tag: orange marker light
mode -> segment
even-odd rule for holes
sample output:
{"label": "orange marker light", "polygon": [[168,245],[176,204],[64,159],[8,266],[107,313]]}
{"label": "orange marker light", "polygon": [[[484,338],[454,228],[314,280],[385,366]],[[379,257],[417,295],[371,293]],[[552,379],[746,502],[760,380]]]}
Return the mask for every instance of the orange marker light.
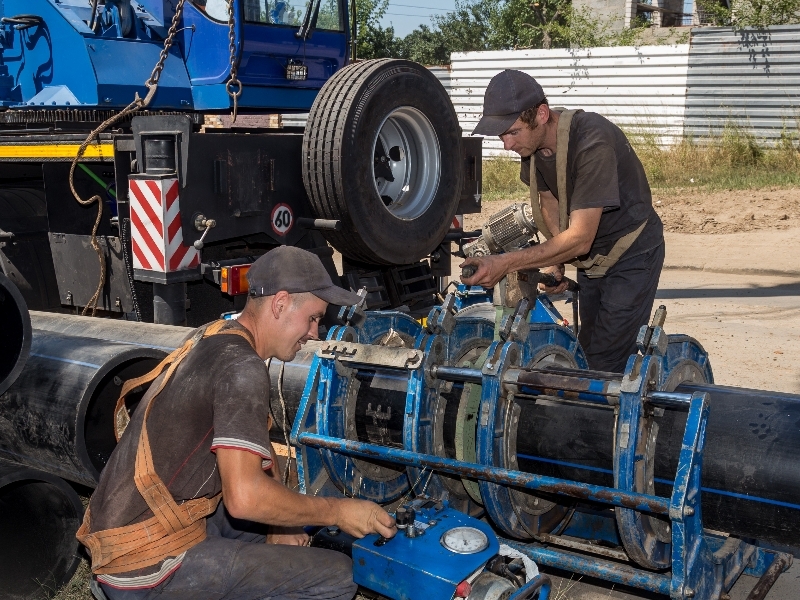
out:
{"label": "orange marker light", "polygon": [[246,276],[251,264],[246,264],[242,265],[221,267],[220,282],[221,291],[229,295],[242,295],[248,293],[248,284]]}

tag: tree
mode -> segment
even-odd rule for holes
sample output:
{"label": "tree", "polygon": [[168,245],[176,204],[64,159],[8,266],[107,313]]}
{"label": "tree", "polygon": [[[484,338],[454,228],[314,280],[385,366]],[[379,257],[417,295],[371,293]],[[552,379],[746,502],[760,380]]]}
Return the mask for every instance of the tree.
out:
{"label": "tree", "polygon": [[723,3],[718,0],[698,0],[699,7],[714,24],[722,26],[749,27],[761,28],[770,26],[800,23],[800,0],[730,0]]}
{"label": "tree", "polygon": [[449,64],[451,53],[494,49],[491,45],[491,22],[498,9],[499,0],[456,0],[456,9],[444,15],[432,17],[433,28],[423,24],[406,36],[400,43],[402,57],[424,64]]}
{"label": "tree", "polygon": [[380,21],[388,9],[389,0],[357,0],[356,5],[357,41],[356,54],[357,58],[362,59],[397,57],[401,52],[401,47],[392,27],[384,28],[380,25]]}

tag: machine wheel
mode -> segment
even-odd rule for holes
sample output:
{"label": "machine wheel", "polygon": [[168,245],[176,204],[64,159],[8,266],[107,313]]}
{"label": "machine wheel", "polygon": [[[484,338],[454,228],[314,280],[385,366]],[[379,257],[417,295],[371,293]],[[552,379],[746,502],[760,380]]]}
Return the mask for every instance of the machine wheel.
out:
{"label": "machine wheel", "polygon": [[449,228],[459,200],[463,176],[459,122],[451,102],[444,88],[432,73],[418,64],[403,60],[380,59],[356,63],[341,70],[326,82],[312,106],[303,138],[303,180],[317,218],[342,220],[343,230],[324,232],[329,242],[348,259],[375,264],[406,264],[418,261],[435,249]]}

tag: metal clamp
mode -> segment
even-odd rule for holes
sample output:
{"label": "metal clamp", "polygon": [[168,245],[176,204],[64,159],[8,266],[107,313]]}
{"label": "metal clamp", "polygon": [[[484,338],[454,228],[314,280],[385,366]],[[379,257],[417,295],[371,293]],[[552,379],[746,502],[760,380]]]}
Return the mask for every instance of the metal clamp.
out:
{"label": "metal clamp", "polygon": [[415,370],[421,367],[425,354],[420,350],[401,348],[395,348],[364,344],[332,341],[324,343],[317,352],[317,356],[324,359],[334,359],[344,363],[350,363],[383,367]]}

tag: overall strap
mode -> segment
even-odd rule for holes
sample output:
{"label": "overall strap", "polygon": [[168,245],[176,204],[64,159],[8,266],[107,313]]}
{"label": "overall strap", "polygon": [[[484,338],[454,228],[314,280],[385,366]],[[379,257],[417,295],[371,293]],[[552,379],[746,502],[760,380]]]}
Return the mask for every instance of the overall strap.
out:
{"label": "overall strap", "polygon": [[[581,109],[565,110],[560,113],[557,131],[556,170],[557,176],[557,187],[559,210],[559,227],[562,232],[568,227],[569,204],[567,193],[567,164],[570,128],[574,115],[584,111]],[[553,234],[546,225],[541,207],[536,176],[535,153],[530,156],[530,195],[533,217],[538,229],[546,239],[552,238]]]}
{"label": "overall strap", "polygon": [[86,512],[84,521],[76,537],[88,547],[92,556],[92,572],[111,574],[125,572],[157,564],[169,556],[177,556],[206,538],[205,517],[216,509],[222,497],[221,493],[211,498],[197,498],[178,505],[155,469],[147,427],[147,419],[155,400],[182,361],[199,340],[217,334],[231,334],[243,337],[254,347],[254,340],[249,331],[236,329],[221,330],[227,321],[218,321],[199,331],[165,359],[152,371],[144,376],[128,382],[123,387],[115,413],[115,427],[123,422],[119,412],[127,414],[124,403],[125,396],[139,386],[152,381],[166,369],[165,375],[146,406],[135,460],[134,481],[137,489],[155,516],[137,524],[91,533],[90,510]]}

